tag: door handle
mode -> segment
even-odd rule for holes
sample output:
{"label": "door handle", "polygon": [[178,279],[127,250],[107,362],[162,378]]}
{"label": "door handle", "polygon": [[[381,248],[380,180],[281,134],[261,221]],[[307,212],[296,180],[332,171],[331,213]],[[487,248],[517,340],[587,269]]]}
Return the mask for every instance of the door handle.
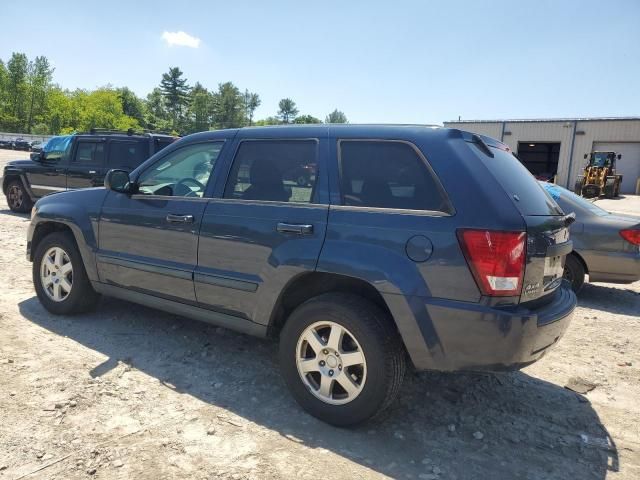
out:
{"label": "door handle", "polygon": [[292,233],[302,235],[308,235],[313,233],[313,225],[309,224],[294,224],[278,222],[277,227],[277,231],[281,233]]}
{"label": "door handle", "polygon": [[172,223],[193,223],[194,219],[193,215],[168,214],[166,218],[167,222]]}

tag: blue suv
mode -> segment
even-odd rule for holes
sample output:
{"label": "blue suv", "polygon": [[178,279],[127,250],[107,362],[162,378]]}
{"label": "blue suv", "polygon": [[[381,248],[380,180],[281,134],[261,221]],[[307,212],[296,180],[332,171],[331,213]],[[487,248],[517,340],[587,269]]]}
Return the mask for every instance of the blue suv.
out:
{"label": "blue suv", "polygon": [[573,249],[567,233],[574,216],[565,214],[502,142],[459,130],[416,126],[319,125],[251,128],[205,132],[187,136],[157,153],[130,174],[123,170],[111,170],[105,177],[105,187],[59,193],[40,199],[33,208],[26,255],[33,263],[33,280],[40,302],[53,314],[74,314],[94,307],[100,295],[116,297],[254,335],[279,338],[281,371],[295,399],[312,415],[339,426],[357,424],[379,413],[395,399],[408,364],[419,370],[516,370],[539,359],[561,338],[572,317],[577,299],[562,276],[565,257]]}

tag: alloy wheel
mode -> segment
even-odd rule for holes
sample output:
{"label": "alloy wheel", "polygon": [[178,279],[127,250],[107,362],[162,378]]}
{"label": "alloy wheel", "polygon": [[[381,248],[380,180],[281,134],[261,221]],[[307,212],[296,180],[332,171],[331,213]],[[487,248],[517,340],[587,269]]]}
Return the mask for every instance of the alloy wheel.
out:
{"label": "alloy wheel", "polygon": [[65,300],[71,292],[73,284],[73,269],[70,257],[61,247],[51,247],[46,252],[42,259],[40,269],[40,279],[44,291],[50,299],[56,302],[61,302]]}
{"label": "alloy wheel", "polygon": [[15,184],[10,186],[7,197],[8,198],[8,202],[11,208],[15,209],[19,209],[22,207],[24,199],[24,194],[22,188]]}
{"label": "alloy wheel", "polygon": [[336,405],[345,404],[351,402],[361,393],[366,381],[367,367],[364,352],[354,335],[348,330],[337,323],[329,321],[313,323],[303,331],[298,340],[296,350],[296,365],[300,377],[313,395],[325,403]]}

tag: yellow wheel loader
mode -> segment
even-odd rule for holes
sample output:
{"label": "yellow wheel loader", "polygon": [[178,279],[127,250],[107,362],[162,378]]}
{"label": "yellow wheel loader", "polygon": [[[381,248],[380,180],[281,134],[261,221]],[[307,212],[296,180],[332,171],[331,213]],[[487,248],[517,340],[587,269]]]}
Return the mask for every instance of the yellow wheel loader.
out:
{"label": "yellow wheel loader", "polygon": [[575,183],[574,192],[586,198],[593,198],[601,196],[608,198],[613,198],[619,195],[623,175],[616,175],[615,162],[621,159],[621,155],[614,152],[604,151],[595,151],[588,154],[584,154],[584,158],[589,160],[585,167],[583,175],[578,176]]}

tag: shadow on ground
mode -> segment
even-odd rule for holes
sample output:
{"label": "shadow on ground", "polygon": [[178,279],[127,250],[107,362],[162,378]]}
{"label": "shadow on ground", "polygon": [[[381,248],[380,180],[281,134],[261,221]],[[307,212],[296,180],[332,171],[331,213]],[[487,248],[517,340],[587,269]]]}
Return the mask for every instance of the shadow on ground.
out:
{"label": "shadow on ground", "polygon": [[18,217],[26,219],[24,220],[29,220],[31,216],[27,213],[20,213],[14,212],[8,209],[0,209],[0,214],[4,215]]}
{"label": "shadow on ground", "polygon": [[640,310],[640,294],[629,288],[625,288],[624,284],[616,288],[597,284],[585,283],[578,294],[579,305],[588,308],[613,313],[637,317]]}
{"label": "shadow on ground", "polygon": [[272,342],[250,337],[118,300],[105,299],[97,312],[76,317],[53,317],[45,311],[35,297],[19,303],[20,312],[26,319],[109,357],[104,363],[87,368],[87,375],[102,376],[123,360],[181,392],[230,411],[288,438],[294,437],[310,448],[324,448],[382,474],[397,478],[423,478],[429,459],[441,469],[444,478],[490,478],[494,479],[531,478],[604,479],[608,471],[618,471],[618,459],[615,445],[587,399],[553,384],[520,373],[502,374],[410,374],[399,400],[384,418],[350,430],[333,428],[305,415],[289,395],[276,365],[276,345]]}

